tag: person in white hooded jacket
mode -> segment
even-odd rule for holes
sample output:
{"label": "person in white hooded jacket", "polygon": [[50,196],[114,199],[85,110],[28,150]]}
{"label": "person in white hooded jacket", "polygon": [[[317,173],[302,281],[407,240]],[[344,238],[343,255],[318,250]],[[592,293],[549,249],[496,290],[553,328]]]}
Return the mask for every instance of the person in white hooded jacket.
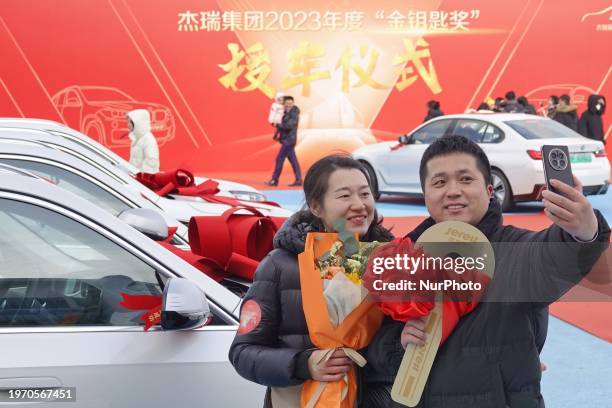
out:
{"label": "person in white hooded jacket", "polygon": [[129,131],[130,129],[129,137],[131,141],[130,152],[130,158],[129,162],[136,167],[143,173],[155,173],[159,172],[159,150],[157,142],[154,136],[151,132],[151,126],[150,113],[144,109],[139,109],[128,112],[127,116]]}

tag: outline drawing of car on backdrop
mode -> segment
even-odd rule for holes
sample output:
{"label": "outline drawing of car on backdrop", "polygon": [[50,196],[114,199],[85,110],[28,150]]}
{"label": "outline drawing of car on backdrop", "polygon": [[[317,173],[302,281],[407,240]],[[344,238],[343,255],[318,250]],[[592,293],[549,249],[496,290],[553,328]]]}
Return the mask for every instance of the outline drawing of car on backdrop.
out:
{"label": "outline drawing of car on backdrop", "polygon": [[525,94],[529,101],[536,109],[539,115],[546,116],[546,112],[548,104],[548,100],[551,95],[559,96],[565,94],[569,95],[572,103],[578,107],[578,112],[581,112],[587,108],[587,104],[588,96],[596,93],[595,90],[583,85],[577,84],[553,84],[538,87],[530,91]]}
{"label": "outline drawing of car on backdrop", "polygon": [[175,138],[175,121],[170,109],[163,105],[155,103],[138,101],[117,88],[100,86],[84,86],[74,85],[65,88],[56,93],[52,98],[53,103],[61,114],[68,126],[79,130],[95,140],[111,148],[128,147],[130,143],[127,126],[126,115],[129,111],[136,109],[147,109],[151,115],[151,130],[160,146]]}

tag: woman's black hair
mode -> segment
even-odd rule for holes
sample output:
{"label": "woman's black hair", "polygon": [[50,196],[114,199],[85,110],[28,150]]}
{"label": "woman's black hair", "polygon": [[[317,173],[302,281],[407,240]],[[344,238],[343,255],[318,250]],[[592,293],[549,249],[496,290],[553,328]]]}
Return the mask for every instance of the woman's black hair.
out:
{"label": "woman's black hair", "polygon": [[[315,203],[322,205],[324,196],[329,188],[329,179],[332,173],[339,169],[355,169],[361,171],[371,188],[372,184],[368,173],[361,163],[350,156],[345,154],[335,154],[324,157],[313,164],[309,169],[304,180],[304,192],[307,206],[310,207],[300,211],[297,216],[299,222],[307,222],[315,227],[316,230],[323,231],[325,230],[322,220],[314,215],[309,209]],[[375,208],[374,213],[374,219],[367,232],[361,239],[365,241],[382,240],[391,240],[394,238],[390,231],[382,225],[383,217],[380,218]]]}

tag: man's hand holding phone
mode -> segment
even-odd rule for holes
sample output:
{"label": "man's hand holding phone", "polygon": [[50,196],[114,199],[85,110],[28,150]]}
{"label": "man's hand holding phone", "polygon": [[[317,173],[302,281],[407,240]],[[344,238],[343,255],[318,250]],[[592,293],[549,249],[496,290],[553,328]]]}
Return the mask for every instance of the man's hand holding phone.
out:
{"label": "man's hand holding phone", "polygon": [[550,180],[552,187],[556,189],[560,194],[547,190],[542,193],[545,210],[545,214],[557,225],[576,238],[582,241],[591,241],[595,236],[598,229],[598,222],[592,207],[590,203],[582,193],[582,185],[579,179],[573,176],[575,188],[554,178]]}

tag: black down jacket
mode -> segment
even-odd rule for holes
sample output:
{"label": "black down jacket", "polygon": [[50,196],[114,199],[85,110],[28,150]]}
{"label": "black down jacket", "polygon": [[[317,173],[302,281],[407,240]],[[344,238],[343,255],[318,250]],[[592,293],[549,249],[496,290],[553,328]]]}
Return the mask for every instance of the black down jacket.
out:
{"label": "black down jacket", "polygon": [[[537,315],[546,305],[557,299],[588,272],[607,246],[610,238],[610,229],[600,213],[596,212],[599,224],[597,239],[591,243],[578,243],[566,232],[554,225],[540,232],[534,232],[502,224],[501,210],[494,202],[478,227],[492,242],[496,259],[495,275],[487,291],[487,302],[482,302],[470,313],[463,317],[439,350],[418,408],[540,408],[545,405],[540,391],[541,371],[536,336],[538,321]],[[363,408],[403,407],[390,399],[390,389],[404,353],[399,340],[403,323],[386,321],[369,347],[364,375]],[[435,223],[429,218],[408,235],[415,240],[425,229]],[[492,296],[499,300],[512,291],[509,302],[492,301]]]}
{"label": "black down jacket", "polygon": [[292,146],[296,145],[297,141],[297,132],[299,121],[300,110],[297,106],[293,106],[290,110],[284,113],[281,123],[277,126],[279,137],[280,142],[284,145],[288,145]]}
{"label": "black down jacket", "polygon": [[[583,112],[578,124],[578,128],[580,133],[587,138],[604,142],[604,132],[602,116],[605,112],[605,97],[598,95],[590,95],[588,99],[588,109]],[[601,98],[603,105],[598,102]],[[599,104],[599,109],[596,107]]]}
{"label": "black down jacket", "polygon": [[[297,385],[310,378],[307,361],[312,351],[313,345],[310,340],[303,309],[297,255],[304,251],[305,239],[308,232],[322,230],[311,223],[305,221],[304,212],[299,212],[288,219],[274,238],[274,249],[262,261],[257,269],[254,281],[244,298],[243,305],[250,300],[257,302],[261,310],[261,320],[258,326],[248,333],[236,335],[229,352],[229,360],[239,374],[249,380],[270,387],[279,387]],[[394,238],[388,231],[379,226],[376,231],[363,238],[364,241],[389,241]],[[264,406],[270,406],[269,388]]]}

